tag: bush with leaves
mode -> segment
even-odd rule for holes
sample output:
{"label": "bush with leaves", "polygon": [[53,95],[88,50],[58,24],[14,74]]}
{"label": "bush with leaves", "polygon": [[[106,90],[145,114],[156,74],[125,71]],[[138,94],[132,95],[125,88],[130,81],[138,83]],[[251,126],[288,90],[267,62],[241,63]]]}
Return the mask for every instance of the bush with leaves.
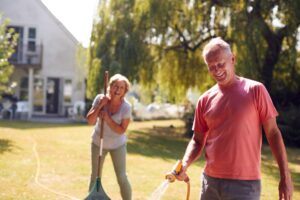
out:
{"label": "bush with leaves", "polygon": [[[11,29],[7,29],[7,26],[9,22],[7,19],[3,19],[1,13],[0,16],[0,94],[2,94],[5,92],[9,92],[9,86],[8,88],[9,79],[10,77],[13,72],[13,66],[10,64],[8,60],[13,53],[14,52],[14,48],[16,44],[18,36],[17,34],[14,34],[14,30],[10,28]],[[0,95],[0,99],[1,97],[3,95]]]}
{"label": "bush with leaves", "polygon": [[281,130],[284,141],[287,146],[298,147],[300,147],[300,111],[299,113],[300,106],[290,105],[290,106],[286,108],[279,111],[278,122],[280,130]]}

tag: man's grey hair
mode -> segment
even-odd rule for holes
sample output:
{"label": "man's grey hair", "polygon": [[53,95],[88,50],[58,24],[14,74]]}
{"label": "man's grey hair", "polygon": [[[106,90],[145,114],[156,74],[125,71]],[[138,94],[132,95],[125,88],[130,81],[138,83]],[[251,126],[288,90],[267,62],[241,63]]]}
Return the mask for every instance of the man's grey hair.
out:
{"label": "man's grey hair", "polygon": [[229,44],[226,42],[220,37],[216,37],[216,38],[211,39],[204,47],[202,54],[203,57],[205,61],[206,59],[206,57],[209,53],[218,51],[219,50],[223,50],[229,52],[227,53],[231,53],[231,49]]}

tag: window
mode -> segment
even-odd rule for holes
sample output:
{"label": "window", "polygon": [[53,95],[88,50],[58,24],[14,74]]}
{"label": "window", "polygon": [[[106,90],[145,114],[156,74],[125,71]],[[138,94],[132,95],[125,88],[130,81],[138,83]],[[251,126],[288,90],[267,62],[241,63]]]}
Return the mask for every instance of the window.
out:
{"label": "window", "polygon": [[67,78],[64,82],[64,102],[67,103],[71,103],[72,95],[72,80],[68,79]]}
{"label": "window", "polygon": [[17,44],[14,48],[15,50],[11,57],[10,56],[10,61],[14,63],[17,63],[22,61],[23,55],[23,49],[24,51],[23,46],[24,46],[23,43],[24,37],[23,39],[24,34],[24,30],[23,27],[13,26],[9,26],[6,28],[10,29],[11,28],[15,30],[14,34],[18,34],[19,35],[18,38]]}
{"label": "window", "polygon": [[37,38],[36,37],[36,29],[34,28],[29,28],[28,38],[33,39]]}
{"label": "window", "polygon": [[28,31],[28,39],[27,46],[27,50],[31,52],[35,52],[36,50],[36,29],[34,28],[29,28]]}
{"label": "window", "polygon": [[21,78],[20,89],[20,100],[27,101],[28,99],[28,77],[23,77]]}
{"label": "window", "polygon": [[28,41],[28,51],[35,52],[36,50],[36,45],[35,41]]}

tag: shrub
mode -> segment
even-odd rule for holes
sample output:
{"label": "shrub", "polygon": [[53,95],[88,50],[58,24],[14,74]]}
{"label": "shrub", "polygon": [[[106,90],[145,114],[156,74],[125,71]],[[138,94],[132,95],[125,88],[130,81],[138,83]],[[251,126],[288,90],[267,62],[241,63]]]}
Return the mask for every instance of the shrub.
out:
{"label": "shrub", "polygon": [[296,147],[300,147],[300,111],[299,113],[300,106],[290,105],[289,107],[283,108],[279,110],[279,115],[277,121],[278,121],[278,125],[282,133],[283,138],[285,143],[287,146]]}

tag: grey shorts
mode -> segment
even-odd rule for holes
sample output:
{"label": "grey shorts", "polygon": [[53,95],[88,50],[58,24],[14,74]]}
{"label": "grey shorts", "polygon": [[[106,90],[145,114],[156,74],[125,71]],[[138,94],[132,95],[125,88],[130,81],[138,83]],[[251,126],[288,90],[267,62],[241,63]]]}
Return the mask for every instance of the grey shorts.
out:
{"label": "grey shorts", "polygon": [[259,180],[237,180],[227,179],[215,178],[208,176],[203,173],[202,189],[200,199],[203,200],[258,200],[260,199],[261,187],[261,181]]}

